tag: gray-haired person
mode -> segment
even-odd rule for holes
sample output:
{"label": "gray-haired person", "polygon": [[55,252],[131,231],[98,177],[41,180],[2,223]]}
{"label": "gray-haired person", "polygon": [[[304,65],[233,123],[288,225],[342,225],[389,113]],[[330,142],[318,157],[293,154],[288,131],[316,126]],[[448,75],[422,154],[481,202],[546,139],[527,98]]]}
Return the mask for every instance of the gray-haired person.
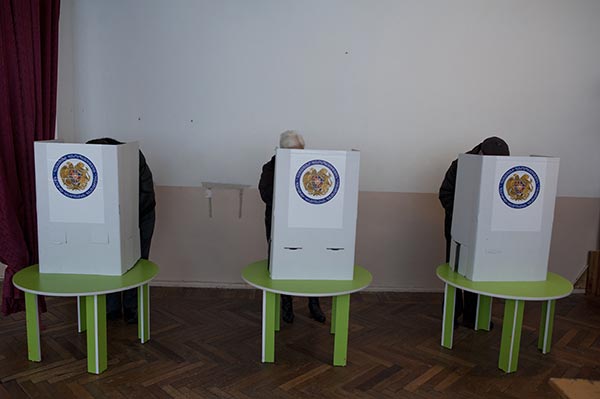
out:
{"label": "gray-haired person", "polygon": [[[263,165],[258,188],[262,199],[265,204],[265,219],[266,237],[270,249],[271,226],[275,162],[275,156],[273,156],[270,161]],[[299,133],[289,130],[280,134],[280,148],[291,149],[304,149],[305,145],[303,137]],[[281,309],[282,319],[287,323],[292,323],[294,319],[293,306],[293,298],[288,295],[281,295]],[[308,306],[311,317],[319,322],[324,323],[326,318],[320,307],[319,298],[314,297],[310,297]]]}

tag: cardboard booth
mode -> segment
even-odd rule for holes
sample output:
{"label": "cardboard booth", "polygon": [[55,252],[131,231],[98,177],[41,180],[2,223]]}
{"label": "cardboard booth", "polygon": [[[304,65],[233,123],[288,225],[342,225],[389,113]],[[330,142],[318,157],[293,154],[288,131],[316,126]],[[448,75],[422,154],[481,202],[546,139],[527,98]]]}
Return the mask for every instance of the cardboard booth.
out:
{"label": "cardboard booth", "polygon": [[359,151],[339,151],[278,149],[276,153],[274,191],[269,271],[272,279],[307,280],[353,280],[360,155]]}
{"label": "cardboard booth", "polygon": [[139,155],[137,142],[115,145],[72,144],[53,141],[35,142],[35,162],[40,273],[62,273],[108,275],[122,275],[135,264],[140,257],[139,216]]}
{"label": "cardboard booth", "polygon": [[550,242],[552,230],[559,164],[559,158],[533,156],[528,157],[489,156],[461,154],[459,158],[454,203],[450,266],[463,276],[474,281],[546,281]]}

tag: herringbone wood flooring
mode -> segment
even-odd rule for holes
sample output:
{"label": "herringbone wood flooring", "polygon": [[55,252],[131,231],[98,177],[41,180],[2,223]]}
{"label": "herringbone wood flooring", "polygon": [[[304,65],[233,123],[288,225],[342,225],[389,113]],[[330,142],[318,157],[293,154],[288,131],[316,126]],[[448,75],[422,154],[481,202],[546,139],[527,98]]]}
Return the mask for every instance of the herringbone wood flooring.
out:
{"label": "herringbone wood flooring", "polygon": [[[493,309],[494,330],[488,333],[472,331],[462,327],[455,330],[454,350],[440,348],[441,294],[391,293],[360,293],[352,296],[347,367],[332,367],[333,338],[329,333],[329,319],[325,326],[308,319],[307,299],[295,298],[296,321],[291,325],[283,325],[276,337],[276,364],[260,363],[261,333],[261,292],[253,290],[151,288],[151,340],[142,346],[137,340],[137,329],[121,321],[108,323],[108,370],[99,376],[86,373],[86,334],[77,334],[75,300],[67,298],[48,298],[49,312],[43,315],[42,349],[43,363],[31,363],[27,359],[24,313],[0,318],[0,397],[29,398],[301,398],[560,398],[548,383],[549,377],[600,379],[600,303],[578,294],[557,302],[553,345],[551,353],[543,356],[536,348],[540,306],[534,303],[526,303],[518,372],[507,375],[497,368],[503,309],[503,301],[495,301]],[[321,303],[329,318],[331,300],[326,298]]]}

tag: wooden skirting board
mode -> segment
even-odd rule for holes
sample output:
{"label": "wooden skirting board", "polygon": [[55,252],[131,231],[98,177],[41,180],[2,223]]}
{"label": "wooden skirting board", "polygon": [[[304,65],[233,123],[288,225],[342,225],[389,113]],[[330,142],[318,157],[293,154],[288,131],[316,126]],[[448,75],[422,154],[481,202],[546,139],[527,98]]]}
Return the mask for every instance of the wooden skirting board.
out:
{"label": "wooden skirting board", "polygon": [[568,399],[583,399],[600,398],[600,381],[596,381],[581,379],[551,378],[549,381],[551,386],[565,398]]}

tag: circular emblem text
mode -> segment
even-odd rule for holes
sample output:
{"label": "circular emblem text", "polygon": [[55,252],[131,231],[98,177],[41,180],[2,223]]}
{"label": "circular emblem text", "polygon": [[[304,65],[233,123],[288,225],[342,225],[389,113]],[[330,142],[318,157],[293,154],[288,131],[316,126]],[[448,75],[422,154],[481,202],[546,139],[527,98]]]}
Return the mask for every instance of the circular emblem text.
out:
{"label": "circular emblem text", "polygon": [[60,193],[69,198],[74,199],[81,199],[90,195],[96,189],[98,178],[97,171],[91,160],[80,154],[72,153],[63,156],[57,160],[53,168],[52,175],[54,184]]}
{"label": "circular emblem text", "polygon": [[538,197],[540,190],[540,181],[538,176],[534,170],[526,166],[515,166],[506,171],[500,180],[499,187],[499,193],[502,200],[507,206],[516,209],[521,209],[530,206]]}
{"label": "circular emblem text", "polygon": [[338,191],[340,184],[339,175],[335,167],[330,163],[326,161],[317,159],[309,161],[302,165],[297,172],[295,178],[295,187],[298,194],[304,201],[313,204],[322,204],[327,202],[334,198]]}

